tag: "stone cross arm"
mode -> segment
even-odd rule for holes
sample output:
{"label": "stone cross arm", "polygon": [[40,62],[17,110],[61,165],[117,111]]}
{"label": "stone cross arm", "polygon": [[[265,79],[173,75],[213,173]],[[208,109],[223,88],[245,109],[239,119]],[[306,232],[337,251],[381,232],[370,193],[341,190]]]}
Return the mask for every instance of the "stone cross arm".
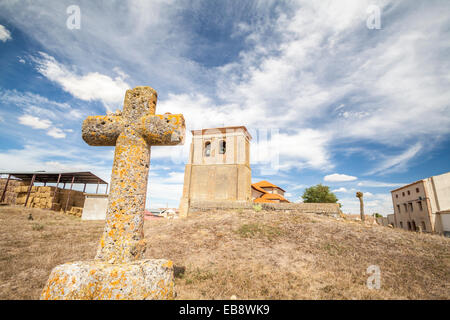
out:
{"label": "stone cross arm", "polygon": [[179,114],[172,114],[156,115],[148,114],[142,116],[134,121],[130,121],[125,117],[121,115],[91,116],[87,117],[83,123],[82,128],[82,137],[85,142],[92,146],[115,146],[119,135],[124,132],[127,127],[131,128],[146,141],[149,146],[155,145],[164,146],[183,144],[185,135],[185,125],[183,115]]}

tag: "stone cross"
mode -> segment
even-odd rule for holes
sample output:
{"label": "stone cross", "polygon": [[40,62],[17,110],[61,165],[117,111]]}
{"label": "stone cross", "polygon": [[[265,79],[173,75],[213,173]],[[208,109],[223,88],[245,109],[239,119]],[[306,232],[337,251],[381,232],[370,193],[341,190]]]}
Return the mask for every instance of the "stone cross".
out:
{"label": "stone cross", "polygon": [[92,146],[115,146],[115,152],[109,194],[105,228],[98,247],[95,260],[103,261],[109,263],[126,263],[140,259],[146,248],[143,231],[144,215],[150,157],[150,146],[155,145],[164,146],[180,144],[184,143],[185,129],[184,117],[180,114],[175,115],[169,114],[155,115],[157,96],[156,91],[149,87],[137,87],[126,91],[123,108],[123,112],[118,112],[104,116],[91,116],[86,118],[82,126],[82,136],[85,142]]}

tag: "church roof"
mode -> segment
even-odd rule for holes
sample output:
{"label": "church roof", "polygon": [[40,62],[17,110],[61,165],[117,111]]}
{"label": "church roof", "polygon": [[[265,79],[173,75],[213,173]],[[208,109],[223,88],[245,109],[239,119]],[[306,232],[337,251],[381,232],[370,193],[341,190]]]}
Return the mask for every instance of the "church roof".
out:
{"label": "church roof", "polygon": [[251,185],[253,186],[257,186],[261,188],[267,188],[271,187],[272,188],[277,188],[285,192],[285,190],[280,187],[277,186],[267,181],[264,180],[253,184]]}

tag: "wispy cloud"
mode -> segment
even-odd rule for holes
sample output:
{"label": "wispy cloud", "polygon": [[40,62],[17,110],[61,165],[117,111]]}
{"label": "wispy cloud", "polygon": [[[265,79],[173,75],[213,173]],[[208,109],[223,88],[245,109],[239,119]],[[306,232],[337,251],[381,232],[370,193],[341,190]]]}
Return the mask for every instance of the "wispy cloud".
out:
{"label": "wispy cloud", "polygon": [[408,183],[397,183],[383,182],[367,180],[366,181],[362,181],[357,183],[358,186],[371,187],[378,188],[382,188],[399,187],[403,185],[405,185]]}
{"label": "wispy cloud", "polygon": [[422,149],[422,143],[417,143],[412,146],[405,151],[400,154],[390,157],[388,157],[383,161],[376,167],[367,173],[368,175],[372,175],[380,173],[384,174],[389,173],[396,171],[406,170],[406,169],[410,163],[409,163],[413,158],[417,156]]}
{"label": "wispy cloud", "polygon": [[45,53],[41,52],[40,57],[34,58],[38,71],[50,80],[55,82],[61,86],[63,90],[68,92],[78,99],[87,101],[100,100],[109,111],[116,107],[121,108],[124,96],[124,92],[131,87],[124,81],[125,75],[120,70],[115,69],[118,74],[115,78],[96,72],[91,72],[84,75],[79,75],[69,69],[60,63],[53,57]]}
{"label": "wispy cloud", "polygon": [[7,90],[0,88],[0,102],[7,104],[13,105],[22,108],[26,108],[36,106],[43,108],[45,107],[49,110],[55,109],[63,110],[66,112],[71,109],[70,105],[66,103],[57,102],[49,99],[41,95],[29,92],[22,92],[15,90]]}

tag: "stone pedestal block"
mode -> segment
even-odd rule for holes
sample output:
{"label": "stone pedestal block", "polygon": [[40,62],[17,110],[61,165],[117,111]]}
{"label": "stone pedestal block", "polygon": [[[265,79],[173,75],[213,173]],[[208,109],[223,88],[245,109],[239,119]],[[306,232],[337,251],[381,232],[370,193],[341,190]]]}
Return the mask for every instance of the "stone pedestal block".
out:
{"label": "stone pedestal block", "polygon": [[119,299],[130,300],[158,300],[173,299],[174,295],[173,270],[172,261],[163,259],[148,259],[118,264],[111,264],[100,261],[78,261],[57,266],[53,269],[41,295],[41,300],[115,300]]}

